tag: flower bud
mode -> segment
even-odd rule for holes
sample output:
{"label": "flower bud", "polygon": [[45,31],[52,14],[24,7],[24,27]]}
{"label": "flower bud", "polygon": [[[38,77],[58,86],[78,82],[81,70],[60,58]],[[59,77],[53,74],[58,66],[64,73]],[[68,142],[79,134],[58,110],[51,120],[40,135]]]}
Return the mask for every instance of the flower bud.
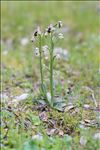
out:
{"label": "flower bud", "polygon": [[34,33],[34,37],[36,37],[38,35],[38,31],[36,30]]}
{"label": "flower bud", "polygon": [[41,35],[41,31],[39,26],[38,25],[37,30],[38,34]]}
{"label": "flower bud", "polygon": [[35,37],[39,35],[41,35],[41,31],[39,26],[38,26],[34,33],[34,37]]}
{"label": "flower bud", "polygon": [[47,29],[47,32],[50,33],[56,29],[54,27],[51,23]]}
{"label": "flower bud", "polygon": [[62,21],[58,21],[58,27],[61,28],[62,26]]}
{"label": "flower bud", "polygon": [[50,33],[51,33],[51,27],[48,27],[47,32]]}
{"label": "flower bud", "polygon": [[35,49],[35,54],[38,58],[39,54],[39,48],[37,46]]}

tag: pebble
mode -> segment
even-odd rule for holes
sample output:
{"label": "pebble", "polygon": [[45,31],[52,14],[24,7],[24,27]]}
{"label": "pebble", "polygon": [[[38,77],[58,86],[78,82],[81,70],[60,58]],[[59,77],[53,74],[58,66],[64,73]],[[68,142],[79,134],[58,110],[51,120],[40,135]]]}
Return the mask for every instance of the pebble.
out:
{"label": "pebble", "polygon": [[32,136],[32,140],[39,140],[39,141],[43,140],[43,137],[41,133],[37,133],[39,134]]}
{"label": "pebble", "polygon": [[8,97],[6,93],[1,93],[0,95],[2,102],[4,102],[8,100]]}
{"label": "pebble", "polygon": [[29,41],[28,38],[24,37],[25,38],[22,38],[20,42],[22,46],[26,46],[27,45]]}
{"label": "pebble", "polygon": [[90,107],[88,104],[84,104],[84,108],[87,109],[91,108]]}
{"label": "pebble", "polygon": [[81,136],[80,139],[80,144],[84,146],[86,145],[87,141],[85,137],[83,136]]}
{"label": "pebble", "polygon": [[19,96],[16,96],[14,100],[15,101],[21,101],[27,99],[29,94],[27,93],[25,93]]}
{"label": "pebble", "polygon": [[100,133],[95,133],[94,136],[95,141],[96,140],[100,140]]}

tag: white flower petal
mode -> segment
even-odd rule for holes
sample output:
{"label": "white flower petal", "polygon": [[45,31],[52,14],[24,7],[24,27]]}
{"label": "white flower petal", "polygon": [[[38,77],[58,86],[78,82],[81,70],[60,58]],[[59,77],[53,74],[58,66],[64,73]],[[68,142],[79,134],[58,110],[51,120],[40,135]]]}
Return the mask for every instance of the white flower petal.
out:
{"label": "white flower petal", "polygon": [[45,32],[44,35],[47,36],[48,34],[48,32]]}
{"label": "white flower petal", "polygon": [[61,28],[62,26],[62,21],[58,21],[58,27]]}
{"label": "white flower petal", "polygon": [[59,39],[63,39],[64,37],[62,33],[59,33],[58,36]]}

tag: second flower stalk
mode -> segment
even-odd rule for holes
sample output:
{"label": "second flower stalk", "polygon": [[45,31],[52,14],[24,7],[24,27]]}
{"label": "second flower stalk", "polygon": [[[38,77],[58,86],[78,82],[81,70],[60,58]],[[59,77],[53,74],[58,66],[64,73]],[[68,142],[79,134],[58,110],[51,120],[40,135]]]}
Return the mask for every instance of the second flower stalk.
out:
{"label": "second flower stalk", "polygon": [[41,82],[41,90],[44,96],[45,93],[44,92],[44,88],[43,85],[44,87],[43,75],[43,71],[42,58],[42,39],[40,38],[42,38],[40,34],[39,36],[39,55],[40,59],[39,57],[40,64],[40,68]]}
{"label": "second flower stalk", "polygon": [[53,86],[53,52],[54,48],[53,37],[52,32],[50,36],[51,40],[50,43],[51,41],[51,45],[50,58],[50,86],[51,100],[51,106],[53,106],[54,97]]}

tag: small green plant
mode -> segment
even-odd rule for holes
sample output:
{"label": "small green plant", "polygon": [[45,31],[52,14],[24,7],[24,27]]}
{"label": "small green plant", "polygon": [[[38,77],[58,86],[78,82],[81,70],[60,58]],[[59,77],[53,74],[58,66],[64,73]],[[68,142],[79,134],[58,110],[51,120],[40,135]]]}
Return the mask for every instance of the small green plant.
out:
{"label": "small green plant", "polygon": [[35,149],[39,150],[37,149],[42,150],[70,150],[71,148],[72,140],[71,136],[67,135],[68,134],[64,135],[64,136],[63,138],[59,138],[58,136],[53,137],[49,137],[45,135],[46,136],[41,136],[43,135],[39,133],[36,135],[32,137],[34,138],[30,139],[24,143],[24,150],[37,150]]}
{"label": "small green plant", "polygon": [[[50,24],[47,29],[43,32],[42,33],[40,27],[37,28],[34,33],[32,39],[33,45],[35,41],[36,45],[35,50],[35,54],[38,58],[39,57],[40,70],[41,84],[40,89],[42,96],[46,98],[47,102],[53,107],[54,101],[54,81],[53,76],[54,66],[54,62],[55,58],[60,58],[60,55],[58,54],[54,54],[54,50],[55,44],[56,43],[58,39],[62,39],[64,38],[62,33],[59,33],[58,29],[62,27],[62,23],[60,20],[58,23],[54,25]],[[48,68],[49,74],[49,88],[50,92],[47,92],[47,89],[44,82],[44,77],[43,66],[45,65],[44,63],[44,59],[48,59],[49,63],[48,67],[46,66]],[[44,44],[45,42],[45,46]]]}

